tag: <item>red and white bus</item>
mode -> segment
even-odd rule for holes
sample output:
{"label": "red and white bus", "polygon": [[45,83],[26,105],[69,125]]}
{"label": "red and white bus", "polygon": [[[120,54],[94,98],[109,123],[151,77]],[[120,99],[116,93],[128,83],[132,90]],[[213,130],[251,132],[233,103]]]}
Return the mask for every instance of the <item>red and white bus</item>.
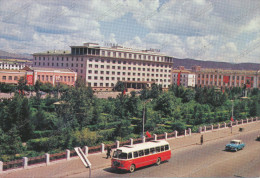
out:
{"label": "red and white bus", "polygon": [[111,167],[117,169],[128,170],[126,171],[134,172],[136,168],[138,168],[152,164],[156,164],[158,165],[163,161],[169,160],[171,157],[171,150],[168,142],[164,140],[157,140],[159,141],[154,141],[133,145],[125,145],[121,147],[120,147],[114,151],[112,160],[111,161]]}

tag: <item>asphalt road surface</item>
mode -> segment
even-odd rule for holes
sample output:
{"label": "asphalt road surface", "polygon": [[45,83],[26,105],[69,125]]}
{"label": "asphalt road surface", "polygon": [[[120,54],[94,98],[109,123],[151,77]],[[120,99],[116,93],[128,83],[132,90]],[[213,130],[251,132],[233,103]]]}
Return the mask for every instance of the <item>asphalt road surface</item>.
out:
{"label": "asphalt road surface", "polygon": [[[202,145],[193,145],[188,147],[177,149],[178,150],[172,149],[172,158],[167,162],[165,162],[158,166],[153,165],[138,169],[134,173],[122,172],[118,172],[110,168],[98,169],[91,172],[91,177],[260,177],[260,141],[255,140],[260,131],[260,130],[243,133],[243,132],[237,135],[232,136],[207,142]],[[224,150],[226,144],[233,139],[242,139],[246,145],[244,149],[237,152],[228,152]],[[69,176],[70,177],[89,177],[89,173],[87,170],[86,172]]]}

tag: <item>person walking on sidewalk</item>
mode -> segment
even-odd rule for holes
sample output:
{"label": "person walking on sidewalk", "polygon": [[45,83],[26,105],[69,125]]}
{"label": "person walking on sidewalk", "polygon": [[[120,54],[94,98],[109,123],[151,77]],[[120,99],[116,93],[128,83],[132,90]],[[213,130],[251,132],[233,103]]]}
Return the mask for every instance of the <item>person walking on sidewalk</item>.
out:
{"label": "person walking on sidewalk", "polygon": [[200,140],[202,146],[203,143],[203,135],[201,135]]}
{"label": "person walking on sidewalk", "polygon": [[106,158],[107,160],[109,156],[111,159],[111,153],[110,155],[111,149],[108,145],[107,150],[107,158]]}

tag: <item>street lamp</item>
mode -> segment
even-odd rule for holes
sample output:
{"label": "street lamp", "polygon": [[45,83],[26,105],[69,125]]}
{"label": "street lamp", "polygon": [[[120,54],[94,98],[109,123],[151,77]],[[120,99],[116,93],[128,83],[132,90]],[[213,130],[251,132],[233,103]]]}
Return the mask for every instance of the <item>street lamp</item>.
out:
{"label": "street lamp", "polygon": [[231,100],[232,104],[232,115],[231,119],[232,117],[231,122],[231,135],[232,133],[232,128],[233,116],[233,112],[234,104],[234,100]]}
{"label": "street lamp", "polygon": [[143,123],[142,132],[142,136],[144,136],[144,125],[145,113],[145,109],[146,103],[150,102],[151,100],[152,102],[152,99],[148,99],[148,100],[144,102],[144,106],[143,115]]}

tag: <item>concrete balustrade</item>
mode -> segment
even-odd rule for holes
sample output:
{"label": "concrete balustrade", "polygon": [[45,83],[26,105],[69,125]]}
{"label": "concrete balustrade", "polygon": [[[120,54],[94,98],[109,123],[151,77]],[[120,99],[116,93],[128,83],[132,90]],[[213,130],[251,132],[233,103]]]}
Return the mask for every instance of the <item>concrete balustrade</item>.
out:
{"label": "concrete balustrade", "polygon": [[207,130],[206,126],[204,126],[204,132],[208,131]]}
{"label": "concrete balustrade", "polygon": [[238,125],[238,121],[236,119],[236,125]]}
{"label": "concrete balustrade", "polygon": [[240,121],[242,121],[241,123],[243,126],[243,119]]}
{"label": "concrete balustrade", "polygon": [[191,136],[191,128],[188,128],[189,132],[189,136]]}
{"label": "concrete balustrade", "polygon": [[165,136],[165,140],[169,139],[167,137],[167,132],[164,133]]}
{"label": "concrete balustrade", "polygon": [[23,157],[23,167],[25,170],[28,166],[28,158],[27,157]]}
{"label": "concrete balustrade", "polygon": [[145,136],[142,136],[142,143],[145,143]]}
{"label": "concrete balustrade", "polygon": [[130,138],[130,145],[133,145],[133,140],[134,139]]}
{"label": "concrete balustrade", "polygon": [[84,146],[84,152],[85,156],[88,156],[88,146]]}
{"label": "concrete balustrade", "polygon": [[214,127],[212,124],[211,127],[212,132]]}
{"label": "concrete balustrade", "polygon": [[220,129],[220,124],[218,124],[218,129]]}
{"label": "concrete balustrade", "polygon": [[184,132],[184,136],[186,136],[187,132],[186,134],[187,130],[185,128]]}
{"label": "concrete balustrade", "polygon": [[175,138],[179,137],[178,136],[178,131],[175,130],[174,132],[175,134]]}
{"label": "concrete balustrade", "polygon": [[0,161],[0,173],[3,172],[3,163],[4,162]]}
{"label": "concrete balustrade", "polygon": [[226,128],[226,123],[224,123],[224,128]]}
{"label": "concrete balustrade", "polygon": [[157,138],[157,135],[156,134],[152,134],[154,135],[154,139],[156,142]]}
{"label": "concrete balustrade", "polygon": [[70,150],[68,148],[66,151],[66,159],[69,160],[70,160]]}
{"label": "concrete balustrade", "polygon": [[102,143],[101,146],[101,153],[104,153],[105,151],[105,144]]}
{"label": "concrete balustrade", "polygon": [[248,124],[248,119],[246,119],[247,121]]}
{"label": "concrete balustrade", "polygon": [[46,153],[45,152],[46,164],[47,165],[51,164],[50,163],[50,154]]}
{"label": "concrete balustrade", "polygon": [[203,132],[202,131],[202,127],[199,127],[199,133]]}
{"label": "concrete balustrade", "polygon": [[120,143],[117,139],[116,144],[116,148],[119,148],[120,144]]}
{"label": "concrete balustrade", "polygon": [[233,122],[231,120],[230,125],[233,126]]}

